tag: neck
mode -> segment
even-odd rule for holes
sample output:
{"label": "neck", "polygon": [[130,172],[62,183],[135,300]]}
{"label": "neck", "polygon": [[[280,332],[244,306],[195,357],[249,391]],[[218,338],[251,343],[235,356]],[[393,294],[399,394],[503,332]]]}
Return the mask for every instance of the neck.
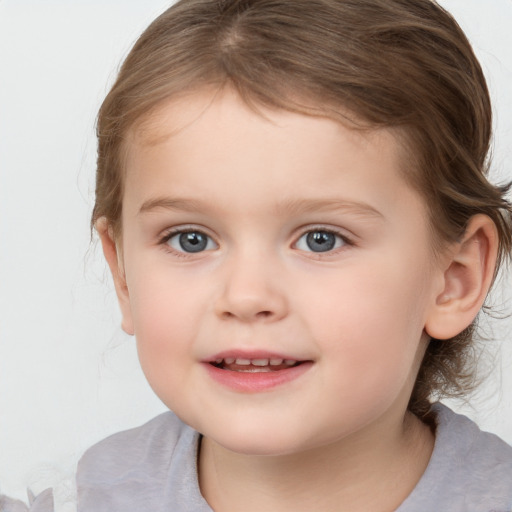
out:
{"label": "neck", "polygon": [[[425,470],[432,452],[434,439],[430,429],[409,412],[393,428],[371,425],[366,431],[325,446],[294,454],[274,456],[257,456],[234,453],[208,439],[203,439],[199,460],[199,480],[203,495],[216,512],[272,510],[278,512],[314,510],[344,512],[391,511],[396,509],[412,491]],[[381,435],[384,430],[388,435]]]}

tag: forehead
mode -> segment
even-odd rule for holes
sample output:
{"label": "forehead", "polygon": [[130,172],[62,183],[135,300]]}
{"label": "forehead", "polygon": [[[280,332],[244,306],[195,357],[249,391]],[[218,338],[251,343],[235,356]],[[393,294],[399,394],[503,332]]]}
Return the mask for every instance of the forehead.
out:
{"label": "forehead", "polygon": [[[273,193],[292,202],[306,196],[342,195],[349,201],[366,197],[377,209],[399,197],[402,189],[409,189],[402,177],[402,144],[394,131],[387,129],[355,130],[331,118],[265,108],[253,109],[231,90],[224,90],[219,92],[201,91],[161,105],[134,127],[128,135],[126,146],[126,187],[130,197],[145,202],[156,196],[164,184],[169,184],[175,193],[188,186],[207,188],[210,197],[229,198],[230,187],[238,183],[243,185],[243,190],[237,192],[243,202],[263,188],[269,200]],[[339,177],[343,182],[334,186]],[[388,193],[382,194],[384,184]],[[231,197],[232,206],[236,203]]]}
{"label": "forehead", "polygon": [[268,121],[270,125],[278,123],[277,116],[282,121],[287,117],[289,121],[310,118],[312,126],[315,120],[333,120],[332,126],[344,127],[352,130],[355,139],[368,141],[385,138],[400,151],[406,142],[404,135],[400,129],[392,127],[379,128],[367,121],[358,114],[342,105],[323,102],[307,95],[290,91],[287,97],[283,97],[278,105],[268,106],[249,95],[243,98],[233,87],[228,85],[220,88],[206,86],[179,94],[159,104],[136,120],[128,130],[127,142],[150,147],[164,142],[170,137],[176,135],[192,126],[208,113],[228,123],[235,122],[237,115],[250,115]]}

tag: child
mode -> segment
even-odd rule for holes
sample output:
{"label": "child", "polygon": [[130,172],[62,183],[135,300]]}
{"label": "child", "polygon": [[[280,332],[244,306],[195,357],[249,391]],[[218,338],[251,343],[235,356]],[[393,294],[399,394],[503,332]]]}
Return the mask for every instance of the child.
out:
{"label": "child", "polygon": [[99,113],[96,203],[92,218],[114,279],[126,332],[135,335],[142,367],[155,393],[172,410],[141,427],[112,436],[89,450],[78,464],[78,511],[360,511],[512,511],[512,447],[432,399],[467,391],[473,375],[470,354],[475,321],[498,270],[512,251],[511,215],[506,186],[495,187],[486,180],[492,111],[483,74],[464,34],[448,13],[430,0],[181,0],[156,20],[137,41]]}

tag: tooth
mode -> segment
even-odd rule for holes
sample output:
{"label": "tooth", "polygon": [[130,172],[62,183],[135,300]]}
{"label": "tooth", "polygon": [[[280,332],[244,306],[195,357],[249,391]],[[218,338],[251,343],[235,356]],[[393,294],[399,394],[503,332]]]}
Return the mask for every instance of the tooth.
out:
{"label": "tooth", "polygon": [[252,365],[257,366],[263,367],[264,366],[268,366],[269,362],[269,360],[267,359],[254,359],[250,361]]}
{"label": "tooth", "polygon": [[228,365],[233,364],[235,362],[235,358],[224,358],[224,363]]}
{"label": "tooth", "polygon": [[273,371],[267,366],[268,367],[258,367],[250,366],[246,369],[239,369],[235,370],[236,372],[243,373],[262,373],[269,372]]}
{"label": "tooth", "polygon": [[283,363],[283,359],[270,359],[270,365],[275,365],[273,366],[281,365]]}
{"label": "tooth", "polygon": [[296,362],[295,360],[291,360],[289,359],[284,361],[286,365],[290,366],[295,364]]}
{"label": "tooth", "polygon": [[223,360],[222,358],[219,358],[215,360],[216,364],[221,364]]}
{"label": "tooth", "polygon": [[247,359],[237,358],[235,362],[236,362],[237,365],[249,365],[251,364],[251,360]]}

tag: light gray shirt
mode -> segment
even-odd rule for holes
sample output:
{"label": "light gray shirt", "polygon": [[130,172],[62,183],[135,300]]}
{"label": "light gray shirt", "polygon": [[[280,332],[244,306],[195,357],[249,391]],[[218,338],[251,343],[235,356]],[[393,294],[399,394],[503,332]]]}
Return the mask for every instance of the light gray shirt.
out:
{"label": "light gray shirt", "polygon": [[[181,422],[171,411],[155,418],[143,426],[113,435],[90,448],[79,462],[77,474],[78,512],[213,512],[200,493],[197,474],[197,455],[199,434]],[[512,512],[512,448],[493,434],[482,432],[472,421],[440,404],[436,404],[437,422],[435,447],[427,469],[416,487],[396,512]],[[0,512],[17,512],[19,508],[3,508],[0,500]],[[30,512],[52,512],[50,508],[30,508]]]}

